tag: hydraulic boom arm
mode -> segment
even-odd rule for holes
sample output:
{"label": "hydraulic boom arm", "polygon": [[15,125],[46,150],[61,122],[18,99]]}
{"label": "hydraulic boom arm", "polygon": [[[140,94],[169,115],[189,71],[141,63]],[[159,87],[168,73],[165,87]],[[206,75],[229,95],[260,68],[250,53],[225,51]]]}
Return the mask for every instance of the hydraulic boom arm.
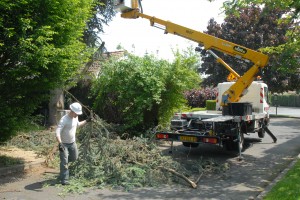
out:
{"label": "hydraulic boom arm", "polygon": [[[200,45],[217,59],[217,61],[224,65],[237,79],[236,83],[231,86],[222,96],[222,105],[226,106],[228,102],[238,102],[243,95],[243,91],[249,87],[254,80],[256,75],[260,69],[266,66],[268,62],[268,56],[259,52],[253,50],[228,41],[185,27],[177,24],[144,14],[139,11],[138,4],[137,0],[132,0],[132,9],[122,11],[121,17],[126,18],[135,19],[140,17],[150,20],[150,25],[164,30],[166,34],[169,33],[180,36],[198,43]],[[242,76],[240,76],[228,65],[224,61],[210,50],[216,50],[239,59],[243,59],[247,61],[251,61],[254,65]]]}

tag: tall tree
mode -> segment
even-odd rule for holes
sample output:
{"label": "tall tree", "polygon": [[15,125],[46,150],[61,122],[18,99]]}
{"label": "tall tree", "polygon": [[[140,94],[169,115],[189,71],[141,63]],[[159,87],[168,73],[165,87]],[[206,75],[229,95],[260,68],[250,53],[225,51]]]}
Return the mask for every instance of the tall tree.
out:
{"label": "tall tree", "polygon": [[[113,5],[113,0],[95,0],[93,6],[92,11],[93,9],[93,14],[87,22],[87,27],[84,31],[83,38],[84,43],[94,51],[94,54],[90,57],[90,61],[93,62],[102,56],[103,52],[106,50],[105,46],[105,42],[101,40],[99,33],[105,32],[103,28],[105,23],[107,25],[109,21],[111,21],[113,16],[115,16],[115,11]],[[84,86],[80,84],[85,81],[80,81],[81,78],[71,81],[72,77],[65,82],[69,83],[61,86],[64,88],[58,88],[54,90],[51,90],[51,97],[48,106],[48,117],[47,124],[50,126],[55,126],[59,117],[58,114],[58,110],[64,110],[65,99],[64,98],[64,89],[68,89],[74,86],[73,83],[78,81],[77,86],[82,87]],[[85,73],[87,68],[90,66],[87,63],[85,69],[81,70],[81,73]],[[84,88],[88,90],[88,87]]]}
{"label": "tall tree", "polygon": [[[267,47],[281,45],[286,43],[288,39],[286,35],[291,27],[292,23],[278,23],[278,20],[282,20],[285,13],[285,11],[278,9],[273,9],[271,13],[266,14],[265,10],[270,8],[264,8],[262,9],[258,6],[252,5],[254,6],[239,9],[239,15],[230,14],[225,19],[222,25],[217,24],[213,19],[210,20],[207,29],[208,34],[242,45],[255,50],[260,50]],[[271,91],[275,92],[278,91],[284,91],[291,88],[291,82],[287,82],[290,78],[290,74],[283,73],[284,66],[280,65],[280,61],[270,54],[269,64],[262,71],[261,75],[263,79],[269,86]],[[217,64],[211,56],[207,56],[203,58],[203,63],[200,71],[209,76],[204,80],[204,84],[209,85],[215,85],[219,82],[226,81],[227,76],[229,73],[221,64]],[[227,55],[220,54],[219,56],[225,60],[229,65],[241,75],[242,75],[254,64],[245,62]]]}
{"label": "tall tree", "polygon": [[[279,9],[285,11],[285,18],[278,21],[280,23],[291,24],[286,34],[286,42],[282,44],[272,45],[266,48],[261,49],[262,51],[272,55],[272,59],[276,60],[278,64],[278,69],[279,73],[277,74],[281,79],[285,79],[284,83],[285,87],[285,90],[290,89],[288,90],[299,89],[300,81],[300,71],[299,67],[300,61],[300,25],[299,27],[300,19],[300,1],[296,0],[287,0],[283,1],[279,0],[229,0],[224,2],[224,8],[227,15],[233,14],[239,16],[238,10],[241,8],[245,8],[253,5],[254,4],[264,8],[264,15],[271,15],[274,9]],[[282,89],[277,91],[283,91]]]}
{"label": "tall tree", "polygon": [[91,18],[87,23],[87,28],[84,32],[84,41],[88,46],[93,47],[98,47],[102,44],[104,44],[100,37],[99,38],[99,33],[103,33],[104,31],[104,25],[107,25],[112,19],[115,15],[116,13],[114,9],[114,0],[96,0],[93,9],[94,12],[92,17]]}
{"label": "tall tree", "polygon": [[1,112],[0,119],[1,123],[0,132],[0,140],[4,140],[15,132],[26,119],[36,108],[39,103],[49,96],[48,91],[61,85],[71,77],[76,75],[80,66],[87,60],[89,54],[85,44],[82,39],[86,24],[91,15],[93,3],[92,0],[25,0],[20,1],[0,0],[0,104]]}

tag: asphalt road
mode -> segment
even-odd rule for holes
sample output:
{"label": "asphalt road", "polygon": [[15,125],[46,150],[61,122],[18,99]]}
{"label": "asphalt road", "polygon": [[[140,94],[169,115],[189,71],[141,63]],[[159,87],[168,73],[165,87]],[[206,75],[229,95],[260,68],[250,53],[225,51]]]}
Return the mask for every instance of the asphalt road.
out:
{"label": "asphalt road", "polygon": [[[174,157],[184,155],[186,159],[198,159],[205,158],[212,159],[220,163],[228,163],[230,168],[224,173],[209,175],[203,175],[196,189],[192,189],[187,185],[165,185],[158,188],[146,188],[138,189],[126,192],[103,189],[96,189],[90,190],[83,194],[70,194],[63,196],[58,195],[63,191],[63,187],[59,185],[50,185],[46,187],[42,186],[49,181],[46,176],[36,173],[23,177],[17,177],[9,179],[9,183],[0,185],[0,199],[11,200],[38,200],[42,199],[49,200],[63,199],[70,200],[102,199],[107,200],[118,199],[122,200],[145,199],[153,200],[162,199],[208,199],[233,200],[254,199],[271,184],[273,180],[287,168],[291,162],[295,160],[300,152],[300,118],[284,118],[272,117],[269,128],[277,138],[277,143],[273,143],[272,139],[266,134],[265,138],[260,139],[255,135],[246,136],[245,140],[246,144],[246,148],[243,154],[243,160],[239,161],[231,152],[227,152],[215,146],[203,145],[191,150],[177,143],[173,152]],[[166,152],[169,147],[165,147]]]}
{"label": "asphalt road", "polygon": [[285,116],[296,117],[300,118],[300,108],[298,107],[284,107],[280,106],[278,107],[270,107],[269,113],[272,115],[277,116],[275,115],[280,116]]}

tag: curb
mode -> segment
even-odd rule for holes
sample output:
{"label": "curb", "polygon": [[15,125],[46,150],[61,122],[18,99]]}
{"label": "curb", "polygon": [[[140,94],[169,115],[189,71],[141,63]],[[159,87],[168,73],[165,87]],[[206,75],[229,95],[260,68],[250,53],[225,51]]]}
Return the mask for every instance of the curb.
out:
{"label": "curb", "polygon": [[5,176],[10,174],[23,172],[35,169],[40,167],[46,162],[44,161],[35,161],[33,162],[27,163],[15,165],[7,167],[0,168],[0,176]]}
{"label": "curb", "polygon": [[264,196],[266,196],[271,190],[275,185],[278,182],[284,177],[287,173],[296,163],[300,158],[300,153],[288,166],[288,167],[283,170],[283,171],[279,173],[275,179],[265,188],[264,189],[255,199],[258,200],[262,200]]}
{"label": "curb", "polygon": [[296,116],[285,115],[279,114],[278,115],[274,114],[270,114],[270,117],[279,118],[291,118],[300,119],[300,117]]}

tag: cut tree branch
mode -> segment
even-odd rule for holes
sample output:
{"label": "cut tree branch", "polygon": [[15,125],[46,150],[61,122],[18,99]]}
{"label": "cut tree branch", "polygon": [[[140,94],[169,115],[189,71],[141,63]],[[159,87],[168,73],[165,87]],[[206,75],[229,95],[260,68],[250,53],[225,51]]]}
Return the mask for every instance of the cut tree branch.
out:
{"label": "cut tree branch", "polygon": [[162,166],[157,167],[160,168],[169,172],[170,172],[175,175],[183,179],[190,184],[193,188],[197,188],[197,184],[189,179],[185,176],[184,175],[179,173],[172,169],[166,168]]}

